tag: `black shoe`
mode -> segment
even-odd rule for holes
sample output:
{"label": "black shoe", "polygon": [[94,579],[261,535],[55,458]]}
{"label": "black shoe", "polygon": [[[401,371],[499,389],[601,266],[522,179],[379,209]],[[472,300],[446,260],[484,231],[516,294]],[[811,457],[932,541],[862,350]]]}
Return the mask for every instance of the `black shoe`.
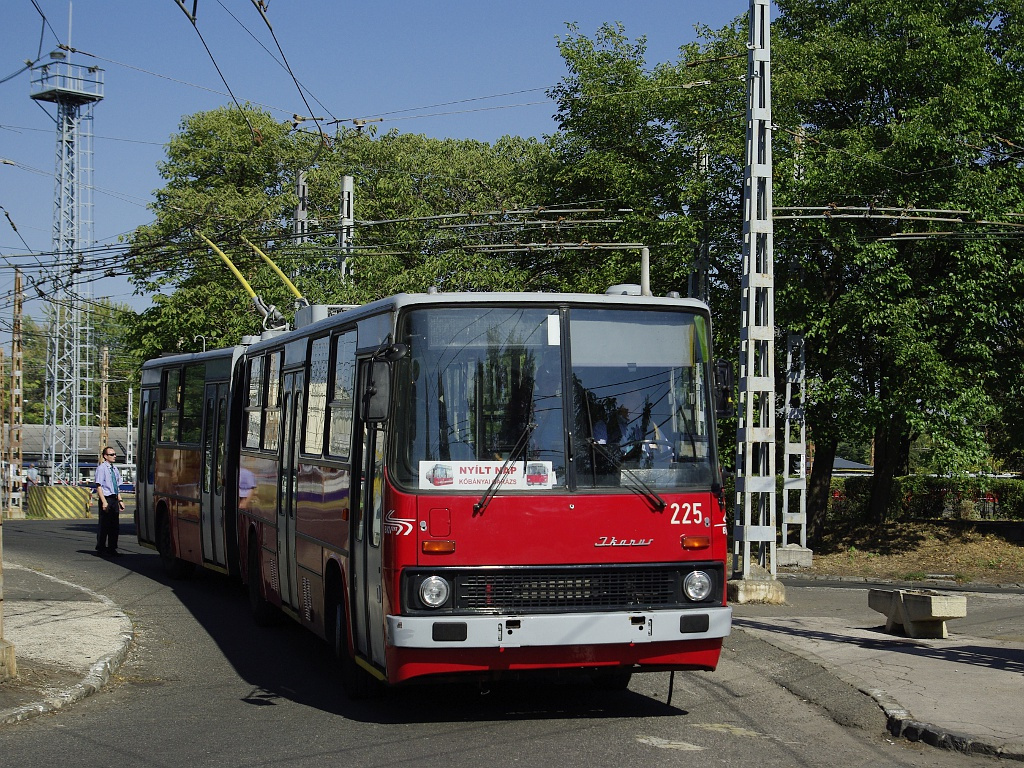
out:
{"label": "black shoe", "polygon": [[109,549],[106,554],[110,557],[119,557],[124,553],[122,553],[115,549]]}

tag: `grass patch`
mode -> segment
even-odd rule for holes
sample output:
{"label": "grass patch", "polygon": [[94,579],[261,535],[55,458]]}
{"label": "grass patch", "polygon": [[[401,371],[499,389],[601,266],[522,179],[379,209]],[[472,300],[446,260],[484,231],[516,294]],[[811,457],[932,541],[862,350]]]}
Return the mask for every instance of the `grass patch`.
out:
{"label": "grass patch", "polygon": [[810,569],[792,569],[799,572],[809,572],[824,575],[861,577],[905,581],[919,581],[929,578],[929,574],[955,574],[957,581],[991,583],[1024,583],[1024,546],[990,533],[981,533],[967,521],[951,524],[910,522],[845,528],[833,527],[818,544],[812,545],[813,563]]}

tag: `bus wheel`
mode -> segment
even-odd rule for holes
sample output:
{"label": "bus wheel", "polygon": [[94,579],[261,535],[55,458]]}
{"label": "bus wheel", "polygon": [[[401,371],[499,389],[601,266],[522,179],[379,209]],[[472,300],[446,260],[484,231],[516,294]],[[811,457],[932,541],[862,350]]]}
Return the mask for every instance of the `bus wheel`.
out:
{"label": "bus wheel", "polygon": [[174,554],[170,525],[168,516],[165,512],[159,516],[157,527],[157,548],[164,572],[174,579],[180,579],[188,577],[192,570],[192,564],[177,558]]}
{"label": "bus wheel", "polygon": [[261,589],[261,570],[258,544],[252,540],[249,547],[248,568],[248,592],[250,608],[254,622],[259,626],[270,626],[277,623],[278,613],[274,607],[263,595]]}
{"label": "bus wheel", "polygon": [[349,652],[347,626],[344,601],[336,586],[328,595],[328,611],[326,615],[328,623],[328,639],[339,668],[343,688],[350,699],[357,700],[371,698],[379,693],[379,685],[371,675],[359,666]]}
{"label": "bus wheel", "polygon": [[630,669],[614,668],[609,669],[598,669],[591,673],[591,679],[594,685],[601,690],[614,691],[623,691],[627,689],[632,677],[632,672]]}

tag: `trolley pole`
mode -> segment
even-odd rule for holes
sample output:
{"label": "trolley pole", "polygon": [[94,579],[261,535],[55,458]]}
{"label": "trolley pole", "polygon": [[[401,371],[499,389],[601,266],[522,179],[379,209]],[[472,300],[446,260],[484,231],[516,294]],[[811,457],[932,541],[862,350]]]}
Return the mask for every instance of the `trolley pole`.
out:
{"label": "trolley pole", "polygon": [[747,90],[748,95],[744,192],[743,262],[738,413],[733,573],[729,586],[729,599],[739,603],[753,602],[784,603],[785,587],[776,579],[775,364],[775,346],[773,254],[770,47],[770,0],[750,0]]}

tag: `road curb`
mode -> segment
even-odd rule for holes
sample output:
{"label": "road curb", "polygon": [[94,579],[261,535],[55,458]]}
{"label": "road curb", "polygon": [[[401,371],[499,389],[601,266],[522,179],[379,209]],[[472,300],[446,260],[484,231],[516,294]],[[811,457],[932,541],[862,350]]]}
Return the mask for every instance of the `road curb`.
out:
{"label": "road curb", "polygon": [[[864,683],[839,666],[832,664],[812,653],[776,640],[766,632],[757,632],[757,636],[775,647],[820,667],[833,676],[871,698],[886,715],[887,730],[894,738],[903,738],[913,742],[920,741],[935,747],[968,754],[983,755],[1024,762],[1024,743],[1006,742],[991,742],[915,720],[910,712],[897,702],[885,690],[866,687]],[[746,631],[741,620],[734,619],[734,628]]]}
{"label": "road curb", "polygon": [[[38,571],[33,572],[60,584],[80,591],[113,610],[119,625],[119,642],[115,649],[92,664],[83,678],[74,685],[56,692],[39,701],[0,712],[0,725],[17,723],[37,716],[55,712],[83,699],[102,689],[125,661],[134,639],[134,628],[130,619],[114,602],[105,596],[87,588]],[[32,570],[19,565],[5,564],[5,568]]]}
{"label": "road curb", "polygon": [[776,576],[781,580],[808,581],[820,581],[855,584],[877,584],[900,585],[910,589],[932,588],[962,591],[1024,591],[1024,583],[959,582],[945,579],[925,579],[918,581],[914,581],[858,576],[843,576],[823,574],[810,574],[791,571],[780,571]]}

